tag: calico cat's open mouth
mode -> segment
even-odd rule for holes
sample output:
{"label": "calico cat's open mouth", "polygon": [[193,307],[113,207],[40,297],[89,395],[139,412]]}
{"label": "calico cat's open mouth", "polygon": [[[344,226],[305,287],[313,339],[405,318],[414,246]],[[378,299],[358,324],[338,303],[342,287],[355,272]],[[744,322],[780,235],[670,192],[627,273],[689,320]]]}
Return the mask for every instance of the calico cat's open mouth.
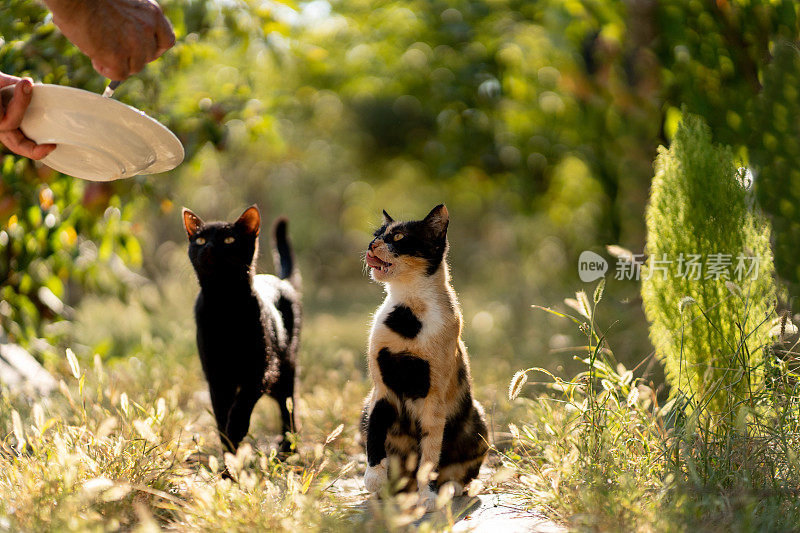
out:
{"label": "calico cat's open mouth", "polygon": [[369,267],[374,268],[380,270],[385,270],[393,264],[386,262],[379,258],[373,253],[370,251],[368,251],[365,258],[366,262]]}

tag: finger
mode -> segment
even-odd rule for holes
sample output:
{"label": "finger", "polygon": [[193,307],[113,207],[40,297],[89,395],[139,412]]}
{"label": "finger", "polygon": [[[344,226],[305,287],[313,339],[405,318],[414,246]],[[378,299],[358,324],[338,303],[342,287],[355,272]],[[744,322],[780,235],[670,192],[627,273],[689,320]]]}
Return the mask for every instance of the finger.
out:
{"label": "finger", "polygon": [[33,141],[27,138],[19,129],[15,130],[0,132],[0,142],[13,152],[28,158],[37,160],[46,156],[57,147],[53,144],[46,144],[38,145]]}
{"label": "finger", "polygon": [[120,81],[126,79],[130,74],[128,57],[121,61],[115,60],[110,60],[105,58],[101,60],[97,59],[92,59],[92,65],[99,74],[109,79]]}
{"label": "finger", "polygon": [[175,45],[175,36],[174,31],[169,21],[163,16],[156,26],[157,53],[155,57],[159,57],[166,51]]}
{"label": "finger", "polygon": [[[146,39],[135,48],[136,53],[132,54],[133,58],[131,69],[132,73],[138,72],[144,68],[147,63],[157,58],[158,46],[154,36],[150,39]],[[138,68],[134,72],[134,67]]]}
{"label": "finger", "polygon": [[39,160],[47,156],[57,148],[57,144],[36,144],[33,149],[31,159]]}
{"label": "finger", "polygon": [[19,82],[21,78],[11,75],[5,74],[0,71],[0,87],[4,87],[9,85],[13,85]]}
{"label": "finger", "polygon": [[23,117],[32,97],[33,85],[30,79],[22,79],[15,87],[13,96],[7,107],[3,116],[0,120],[0,131],[9,130],[17,130],[22,122]]}
{"label": "finger", "polygon": [[132,75],[137,73],[141,71],[147,63],[147,51],[143,46],[139,46],[129,57],[129,73]]}

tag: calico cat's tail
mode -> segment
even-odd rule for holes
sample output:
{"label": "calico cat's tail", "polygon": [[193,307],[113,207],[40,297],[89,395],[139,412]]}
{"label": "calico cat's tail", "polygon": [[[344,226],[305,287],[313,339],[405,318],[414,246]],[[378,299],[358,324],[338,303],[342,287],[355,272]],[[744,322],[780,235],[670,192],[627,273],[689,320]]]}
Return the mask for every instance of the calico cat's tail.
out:
{"label": "calico cat's tail", "polygon": [[286,217],[281,217],[274,222],[273,231],[273,237],[274,241],[273,254],[273,259],[276,271],[280,279],[286,279],[299,291],[301,287],[301,277],[299,271],[296,267],[293,253],[287,232],[288,220]]}

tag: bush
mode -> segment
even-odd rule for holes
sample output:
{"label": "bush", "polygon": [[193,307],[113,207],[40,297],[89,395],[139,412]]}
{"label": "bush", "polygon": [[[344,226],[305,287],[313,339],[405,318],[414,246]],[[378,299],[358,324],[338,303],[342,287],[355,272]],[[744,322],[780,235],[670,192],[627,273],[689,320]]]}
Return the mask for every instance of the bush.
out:
{"label": "bush", "polygon": [[[585,370],[567,381],[539,367],[516,372],[509,388],[509,398],[517,405],[515,424],[509,424],[508,440],[497,442],[505,471],[517,474],[512,484],[525,503],[569,524],[570,529],[600,531],[796,531],[800,516],[797,493],[800,482],[797,453],[799,429],[798,376],[784,365],[779,378],[750,390],[748,399],[736,405],[737,417],[733,424],[723,423],[713,427],[697,423],[708,419],[701,407],[686,417],[678,417],[682,402],[675,400],[660,404],[653,382],[639,375],[650,356],[630,370],[617,362],[618,355],[609,343],[609,330],[599,329],[598,303],[602,294],[602,281],[592,302],[583,291],[564,302],[580,314],[573,316],[545,308],[550,313],[569,318],[577,324],[589,345],[573,347]],[[781,351],[782,359],[796,360],[796,350]],[[529,382],[527,377],[544,374],[543,382]]]}
{"label": "bush", "polygon": [[646,211],[648,263],[643,270],[642,294],[646,316],[651,324],[650,335],[658,356],[664,363],[673,394],[683,394],[700,407],[708,406],[711,415],[732,415],[730,407],[745,396],[749,386],[761,373],[761,354],[769,333],[766,321],[773,309],[775,293],[772,258],[769,247],[769,229],[762,217],[748,206],[747,174],[744,169],[736,170],[732,150],[713,145],[709,129],[699,117],[688,115],[682,119],[670,148],[660,147],[650,201]]}

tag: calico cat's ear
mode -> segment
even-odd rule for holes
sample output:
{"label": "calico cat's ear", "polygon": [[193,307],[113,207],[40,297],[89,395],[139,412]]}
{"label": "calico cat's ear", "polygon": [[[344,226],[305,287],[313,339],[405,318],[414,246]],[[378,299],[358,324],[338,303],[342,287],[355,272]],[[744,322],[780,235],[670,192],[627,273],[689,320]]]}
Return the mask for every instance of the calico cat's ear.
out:
{"label": "calico cat's ear", "polygon": [[183,220],[186,231],[189,237],[191,237],[199,230],[205,225],[202,220],[190,210],[184,207],[182,211]]}
{"label": "calico cat's ear", "polygon": [[235,225],[247,233],[254,236],[258,236],[260,229],[261,216],[258,207],[255,204],[244,211],[244,212],[235,223]]}
{"label": "calico cat's ear", "polygon": [[432,209],[430,213],[424,218],[423,223],[432,230],[435,235],[440,236],[446,233],[449,222],[449,214],[447,209],[444,204],[440,204]]}
{"label": "calico cat's ear", "polygon": [[382,211],[384,222],[386,225],[390,224],[395,221],[394,220],[385,210]]}

